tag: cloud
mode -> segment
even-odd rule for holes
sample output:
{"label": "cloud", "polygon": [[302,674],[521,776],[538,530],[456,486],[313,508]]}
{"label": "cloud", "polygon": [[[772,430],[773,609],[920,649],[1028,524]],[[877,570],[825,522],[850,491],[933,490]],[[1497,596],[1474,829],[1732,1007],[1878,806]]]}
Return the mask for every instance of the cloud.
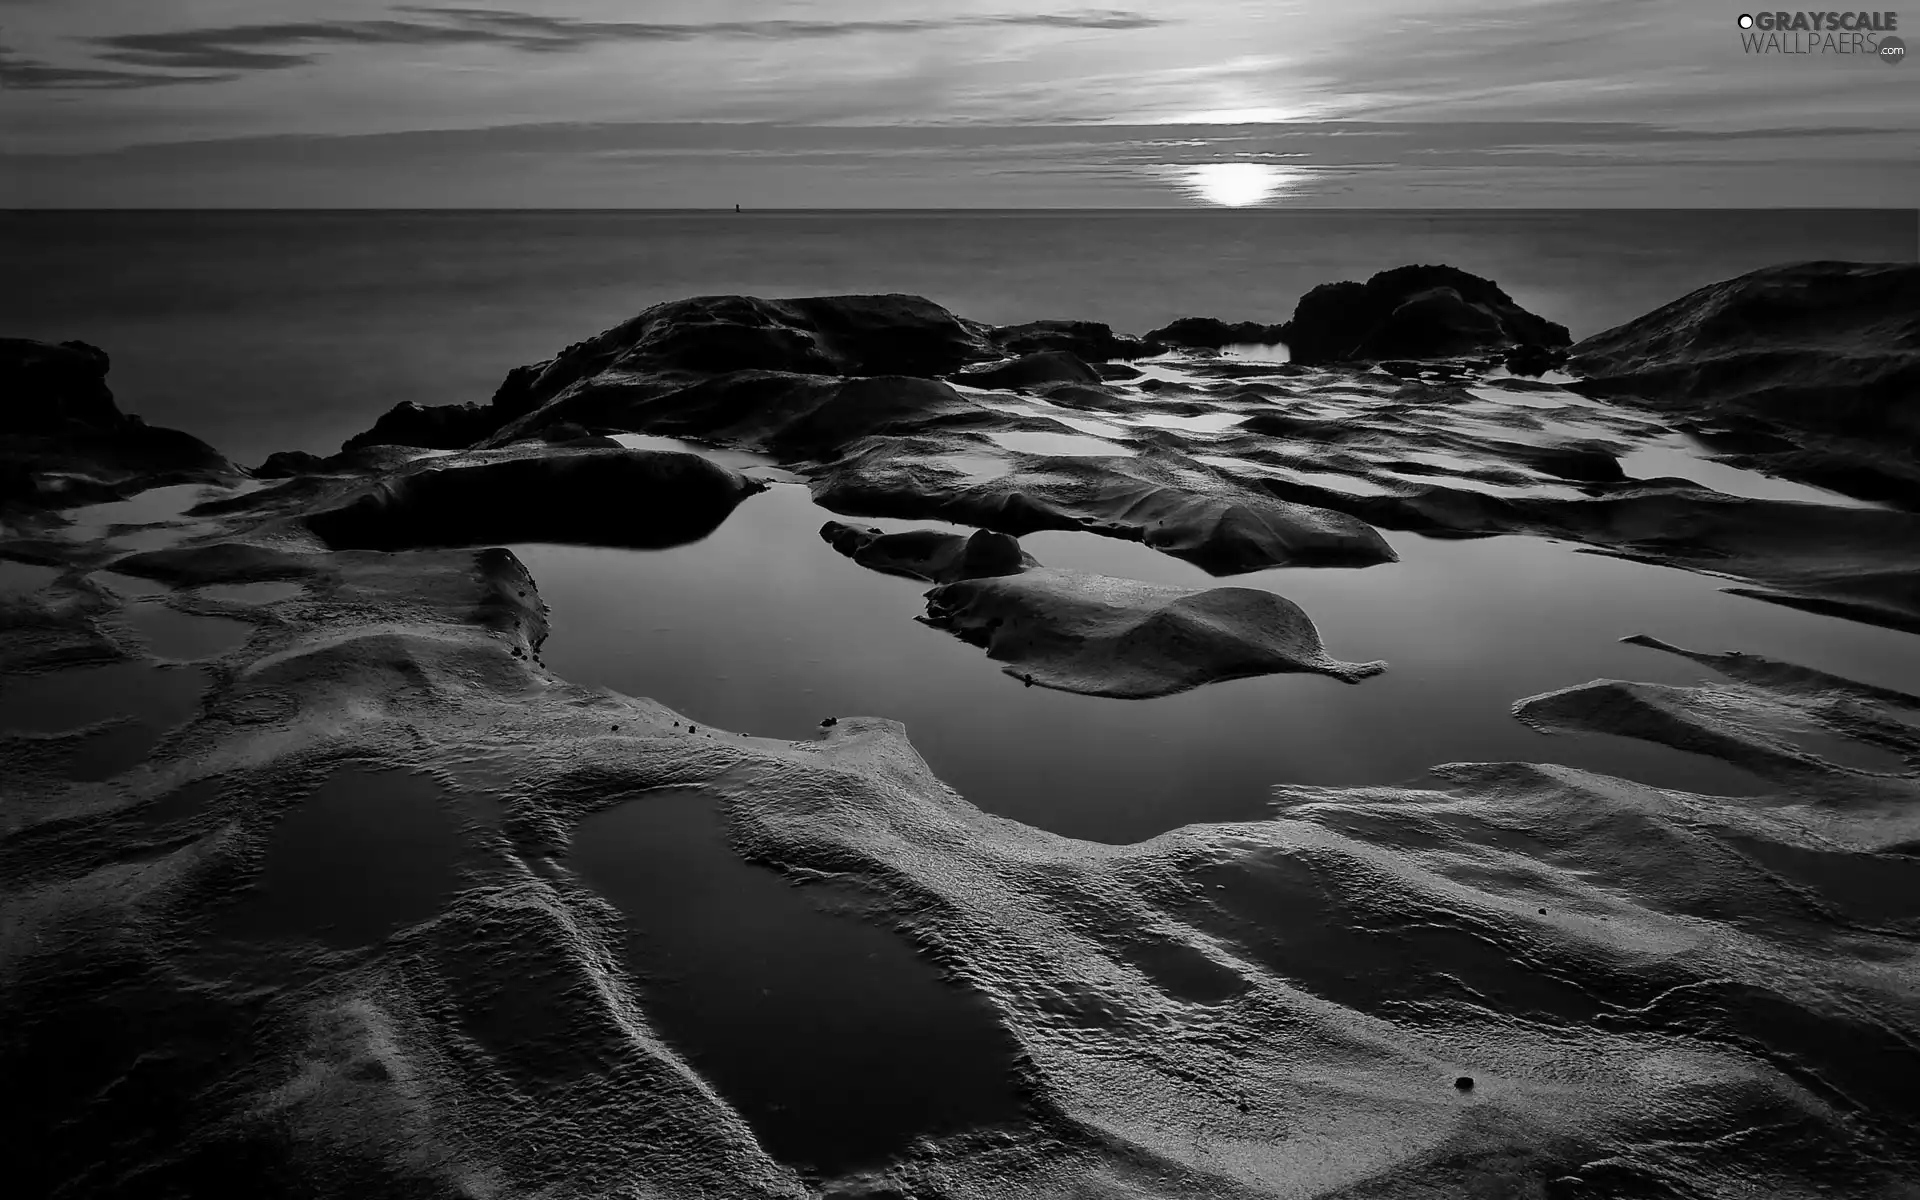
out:
{"label": "cloud", "polygon": [[1090,10],[1062,13],[964,15],[940,18],[838,20],[767,19],[682,23],[590,21],[513,11],[462,7],[402,7],[400,19],[332,20],[266,23],[108,36],[92,39],[104,59],[136,66],[225,71],[271,70],[302,65],[315,60],[314,48],[347,45],[482,45],[533,53],[565,52],[607,43],[682,42],[703,39],[790,41],[882,34],[907,34],[962,28],[1002,27],[1110,31],[1146,29],[1169,23],[1165,19],[1123,10]]}
{"label": "cloud", "polygon": [[[0,90],[119,90],[226,81],[237,77],[231,74],[186,74],[61,66],[16,54],[4,47],[0,47]],[[0,0],[0,3],[19,3],[21,0]]]}

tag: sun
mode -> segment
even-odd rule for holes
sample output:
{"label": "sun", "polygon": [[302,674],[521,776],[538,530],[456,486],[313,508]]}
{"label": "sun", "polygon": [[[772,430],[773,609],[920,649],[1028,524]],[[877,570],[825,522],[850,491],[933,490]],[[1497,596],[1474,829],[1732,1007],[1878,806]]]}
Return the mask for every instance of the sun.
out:
{"label": "sun", "polygon": [[1266,164],[1250,162],[1223,162],[1195,166],[1184,170],[1181,186],[1191,196],[1214,205],[1235,208],[1259,205],[1287,190],[1297,177],[1297,172]]}

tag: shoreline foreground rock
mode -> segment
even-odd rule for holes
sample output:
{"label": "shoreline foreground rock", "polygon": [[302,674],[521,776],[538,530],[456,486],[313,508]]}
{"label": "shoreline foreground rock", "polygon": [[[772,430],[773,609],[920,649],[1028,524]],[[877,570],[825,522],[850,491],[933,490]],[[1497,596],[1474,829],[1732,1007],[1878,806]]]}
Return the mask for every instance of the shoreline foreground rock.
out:
{"label": "shoreline foreground rock", "polygon": [[[0,1074],[33,1081],[8,1133],[24,1152],[8,1183],[28,1197],[729,1197],[741,1200],[1000,1200],[1002,1197],[1905,1196],[1920,1177],[1920,697],[1759,655],[1630,639],[1715,677],[1694,685],[1570,680],[1514,709],[1552,735],[1631,737],[1659,753],[1713,756],[1752,781],[1746,795],[1673,790],[1545,762],[1438,763],[1427,779],[1338,787],[1276,782],[1265,819],[1185,825],[1127,845],[1062,836],[991,813],[939,777],[885,717],[836,715],[815,736],[783,739],[709,727],[652,699],[578,686],[540,661],[552,622],[510,539],[582,540],[626,547],[684,543],[775,499],[962,523],[910,533],[830,521],[808,551],[875,588],[861,566],[930,583],[928,619],[983,647],[1015,677],[1104,696],[1160,696],[1252,672],[1307,670],[1353,681],[1379,668],[1328,657],[1309,615],[1265,587],[1215,587],[1203,577],[1336,561],[1367,586],[1406,587],[1380,529],[1562,537],[1601,552],[1733,578],[1801,604],[1920,618],[1920,515],[1716,492],[1693,480],[1620,471],[1633,449],[1673,435],[1658,385],[1624,409],[1484,368],[1524,329],[1494,298],[1427,277],[1352,345],[1407,335],[1471,344],[1480,367],[1252,370],[1192,355],[1132,390],[1059,357],[974,389],[953,374],[1068,354],[1092,367],[1109,332],[1043,322],[1016,335],[976,325],[917,298],[703,299],[652,311],[509,380],[475,442],[428,456],[375,438],[328,460],[290,457],[137,543],[64,509],[174,481],[234,484],[242,476],[209,448],[103,406],[105,359],[88,348],[5,343],[3,564],[29,583],[0,593]],[[587,884],[581,822],[622,807],[695,797],[713,812],[720,851],[780,874],[782,898],[893,932],[964,998],[1007,1048],[999,1071],[1017,1103],[965,1128],[932,1127],[851,1164],[775,1155],[741,1108],[666,1031],[660,982],[627,956],[654,921],[724,920],[735,897],[642,908],[636,919]],[[196,663],[156,663],[127,638],[128,611],[158,588],[175,614],[215,613],[244,627],[240,640]],[[1713,375],[1688,417],[1784,457],[1801,415]],[[1629,387],[1635,364],[1751,349],[1703,318],[1703,331],[1667,338],[1644,327],[1589,346],[1588,365]],[[1058,530],[1114,576],[1043,566],[1015,539]],[[1887,314],[1807,317],[1808,338],[1859,348]],[[1828,379],[1864,421],[1898,362]],[[74,768],[153,722],[141,752],[108,778]],[[795,1018],[792,1037],[857,1039],[864,1049],[898,1032]],[[629,449],[632,435],[727,447],[726,467],[692,449]],[[66,719],[47,701],[90,688],[108,706]],[[1185,585],[1117,578],[1140,555]],[[1908,443],[1884,439],[1883,474],[1912,465]],[[242,604],[214,589],[272,586],[274,600]],[[1049,705],[1131,703],[1011,692]],[[731,985],[749,987],[755,964],[727,963]]]}

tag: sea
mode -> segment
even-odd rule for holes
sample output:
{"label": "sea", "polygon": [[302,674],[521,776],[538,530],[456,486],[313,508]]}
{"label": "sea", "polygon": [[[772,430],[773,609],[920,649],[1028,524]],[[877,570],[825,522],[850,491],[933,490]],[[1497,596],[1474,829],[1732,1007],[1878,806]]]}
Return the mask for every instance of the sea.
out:
{"label": "sea", "polygon": [[968,318],[1002,324],[1049,317],[1098,320],[1135,334],[1188,314],[1268,322],[1285,320],[1299,296],[1314,286],[1414,262],[1451,264],[1495,280],[1525,307],[1569,326],[1576,338],[1611,327],[1706,284],[1766,265],[1802,259],[1915,260],[1920,254],[1920,218],[1915,211],[1380,211],[1226,209],[987,212],[279,211],[10,212],[0,218],[0,335],[91,342],[113,356],[111,383],[123,409],[195,433],[247,466],[280,449],[329,453],[395,403],[485,402],[510,367],[543,359],[658,302],[701,294],[741,293],[773,297],[862,292],[917,292]]}

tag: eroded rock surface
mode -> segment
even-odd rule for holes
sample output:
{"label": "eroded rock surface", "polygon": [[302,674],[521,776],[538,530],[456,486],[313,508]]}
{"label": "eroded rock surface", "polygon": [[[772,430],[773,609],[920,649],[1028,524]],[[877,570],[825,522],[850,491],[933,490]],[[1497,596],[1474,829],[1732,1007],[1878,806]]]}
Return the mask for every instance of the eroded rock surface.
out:
{"label": "eroded rock surface", "polygon": [[1330,658],[1310,617],[1291,601],[1267,591],[1243,588],[1191,589],[1043,567],[1008,536],[980,530],[968,537],[932,530],[887,533],[831,521],[820,532],[828,544],[869,569],[926,580],[939,585],[927,593],[927,622],[982,648],[1024,682],[1088,695],[1133,699],[1170,695],[1209,683],[1282,672],[1318,672],[1352,684],[1385,670],[1385,663],[1345,663]]}
{"label": "eroded rock surface", "polygon": [[1312,672],[1354,684],[1385,669],[1385,663],[1343,663],[1328,656],[1312,621],[1297,605],[1268,591],[1248,588],[1190,589],[1035,567],[1017,574],[965,579],[937,586],[928,596],[928,621],[982,647],[1010,673],[1028,682],[1089,695],[1138,699],[1172,694],[1208,683],[1280,672]]}
{"label": "eroded rock surface", "polygon": [[880,447],[836,463],[816,484],[816,498],[827,508],[852,515],[941,519],[1019,535],[1048,529],[1077,530],[1137,540],[1221,576],[1284,565],[1365,565],[1394,561],[1393,550],[1370,525],[1344,514],[1264,496],[1207,470],[1151,458],[1035,457],[1007,476],[978,482],[937,475]]}
{"label": "eroded rock surface", "polygon": [[1705,417],[1755,415],[1792,430],[1920,438],[1920,265],[1813,262],[1767,268],[1697,290],[1628,323],[1584,339],[1570,350],[1569,369],[1584,377],[1582,392],[1625,398]]}
{"label": "eroded rock surface", "polygon": [[756,370],[825,375],[941,375],[994,355],[982,330],[924,298],[900,294],[771,300],[737,296],[703,297],[660,304],[544,363],[518,368],[494,395],[492,405],[510,417],[528,413],[569,388],[600,376],[605,384],[624,377]]}
{"label": "eroded rock surface", "polygon": [[1920,265],[1813,262],[1767,268],[1702,288],[1622,326],[1594,335],[1573,347],[1567,369],[1585,377],[1573,386],[1580,392],[1686,416],[1704,436],[1726,442],[1732,463],[1920,510],[1920,303]]}

